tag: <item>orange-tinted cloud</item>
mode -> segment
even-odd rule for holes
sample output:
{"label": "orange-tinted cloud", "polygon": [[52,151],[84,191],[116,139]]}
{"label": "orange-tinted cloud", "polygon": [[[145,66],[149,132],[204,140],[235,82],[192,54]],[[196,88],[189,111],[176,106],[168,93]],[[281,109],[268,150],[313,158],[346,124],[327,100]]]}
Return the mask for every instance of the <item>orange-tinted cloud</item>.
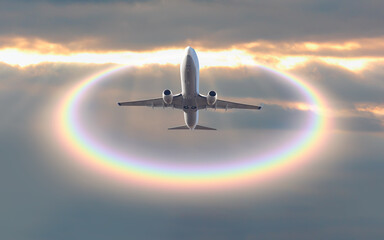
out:
{"label": "orange-tinted cloud", "polygon": [[[384,39],[378,38],[371,39],[360,39],[341,42],[271,42],[263,41],[240,44],[224,49],[197,48],[202,67],[235,67],[243,65],[254,65],[260,63],[287,70],[302,66],[309,62],[318,61],[342,67],[351,71],[361,71],[373,64],[384,62]],[[124,50],[120,51],[112,51],[88,48],[97,40],[87,39],[73,42],[65,45],[46,41],[41,39],[11,38],[0,38],[0,61],[13,65],[23,66],[45,62],[59,62],[92,63],[100,64],[107,63],[126,64],[136,66],[141,66],[147,64],[179,64],[183,47],[172,47],[141,51]]]}
{"label": "orange-tinted cloud", "polygon": [[384,104],[379,104],[365,103],[361,103],[356,105],[356,109],[361,112],[366,112],[371,113],[380,117],[384,117]]}

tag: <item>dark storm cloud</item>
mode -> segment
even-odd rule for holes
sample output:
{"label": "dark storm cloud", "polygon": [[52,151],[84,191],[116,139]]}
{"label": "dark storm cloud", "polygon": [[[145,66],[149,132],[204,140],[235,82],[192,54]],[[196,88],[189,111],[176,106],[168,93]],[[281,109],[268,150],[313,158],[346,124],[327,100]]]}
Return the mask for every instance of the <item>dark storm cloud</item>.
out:
{"label": "dark storm cloud", "polygon": [[206,47],[228,47],[234,44],[259,40],[298,41],[334,41],[352,38],[375,37],[384,35],[381,24],[384,20],[383,7],[383,2],[378,0],[364,1],[317,1],[289,0],[291,1],[206,1],[161,1],[139,2],[132,4],[121,1],[114,1],[110,3],[88,2],[80,4],[71,1],[59,4],[42,1],[17,3],[10,1],[3,2],[0,12],[0,35],[43,39],[47,41],[69,45],[82,49],[149,49],[168,46],[183,46],[187,44],[202,45]]}

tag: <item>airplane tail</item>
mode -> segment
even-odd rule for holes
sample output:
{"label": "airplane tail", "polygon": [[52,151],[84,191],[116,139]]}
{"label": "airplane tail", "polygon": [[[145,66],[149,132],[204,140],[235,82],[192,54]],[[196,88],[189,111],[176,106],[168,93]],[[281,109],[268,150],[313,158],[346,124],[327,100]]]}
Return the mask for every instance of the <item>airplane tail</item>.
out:
{"label": "airplane tail", "polygon": [[[195,130],[218,130],[216,129],[207,127],[199,125],[196,125],[194,129]],[[185,126],[174,127],[172,128],[168,128],[168,130],[190,130],[190,128],[188,126],[184,125]]]}

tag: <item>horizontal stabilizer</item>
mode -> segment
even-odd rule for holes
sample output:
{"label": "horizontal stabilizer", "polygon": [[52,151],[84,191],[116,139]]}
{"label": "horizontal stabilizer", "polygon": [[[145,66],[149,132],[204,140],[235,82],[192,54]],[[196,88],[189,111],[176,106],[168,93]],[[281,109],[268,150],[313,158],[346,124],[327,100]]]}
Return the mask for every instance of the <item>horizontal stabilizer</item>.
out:
{"label": "horizontal stabilizer", "polygon": [[193,129],[198,130],[218,130],[216,129],[207,127],[199,125],[195,125],[197,126]]}
{"label": "horizontal stabilizer", "polygon": [[189,130],[190,128],[189,127],[185,125],[185,126],[174,127],[172,128],[168,128],[168,130]]}
{"label": "horizontal stabilizer", "polygon": [[[172,128],[168,128],[168,130],[190,130],[190,128],[188,126],[184,125],[185,126],[174,127]],[[194,129],[195,130],[216,130],[216,129],[203,126],[199,125],[196,125]]]}

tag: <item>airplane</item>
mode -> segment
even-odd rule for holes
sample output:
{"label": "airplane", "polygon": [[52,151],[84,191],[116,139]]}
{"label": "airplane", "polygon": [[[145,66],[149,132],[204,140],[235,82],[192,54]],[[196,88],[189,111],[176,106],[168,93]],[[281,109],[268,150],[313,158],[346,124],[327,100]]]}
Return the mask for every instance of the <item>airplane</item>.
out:
{"label": "airplane", "polygon": [[215,130],[217,129],[198,125],[198,111],[204,109],[244,109],[261,110],[261,106],[250,105],[227,101],[217,99],[217,93],[213,90],[208,92],[207,97],[199,93],[199,63],[197,55],[195,51],[192,47],[188,46],[185,50],[184,56],[180,65],[181,85],[182,92],[173,96],[172,90],[165,89],[162,94],[162,98],[157,98],[145,100],[125,102],[118,102],[118,106],[138,106],[159,107],[166,108],[170,107],[184,111],[184,118],[186,125],[170,128],[167,130]]}

